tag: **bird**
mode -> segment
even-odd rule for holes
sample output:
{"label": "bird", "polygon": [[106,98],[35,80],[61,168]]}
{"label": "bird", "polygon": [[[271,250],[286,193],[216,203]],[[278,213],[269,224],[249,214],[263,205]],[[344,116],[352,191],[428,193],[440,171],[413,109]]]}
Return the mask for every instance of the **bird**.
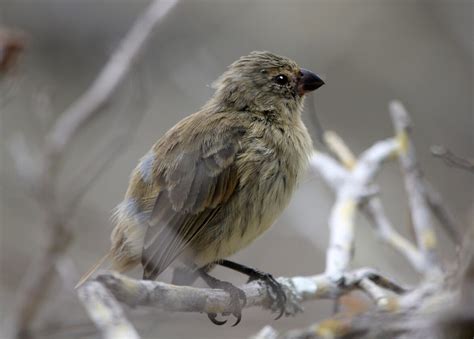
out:
{"label": "bird", "polygon": [[[306,94],[322,86],[325,82],[311,71],[301,68],[291,59],[266,51],[254,51],[230,64],[227,69],[212,85],[215,90],[214,95],[199,110],[180,121],[163,135],[140,160],[131,174],[127,191],[123,200],[117,207],[114,214],[115,226],[111,233],[111,250],[80,280],[79,285],[86,281],[105,260],[110,260],[113,271],[125,272],[141,264],[143,268],[143,279],[154,280],[171,264],[174,268],[173,284],[191,284],[200,276],[211,288],[221,288],[230,293],[232,314],[237,318],[234,327],[241,321],[241,310],[246,303],[245,293],[230,283],[213,278],[209,273],[217,264],[249,275],[249,280],[262,279],[275,293],[282,316],[286,299],[282,288],[272,275],[226,259],[249,245],[272,225],[287,205],[306,169],[313,149],[311,138],[302,120],[303,102]],[[209,312],[208,317],[214,323],[220,325],[226,322],[217,320],[217,314]]]}

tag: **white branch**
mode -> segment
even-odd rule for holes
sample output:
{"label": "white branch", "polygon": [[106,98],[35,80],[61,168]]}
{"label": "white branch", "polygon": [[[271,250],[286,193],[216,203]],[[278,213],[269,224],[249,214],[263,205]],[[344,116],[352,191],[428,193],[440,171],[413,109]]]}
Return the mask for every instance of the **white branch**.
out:
{"label": "white branch", "polygon": [[363,153],[346,179],[341,186],[337,187],[337,193],[336,202],[332,210],[329,221],[330,233],[329,247],[327,251],[326,264],[326,273],[336,281],[338,281],[343,278],[351,259],[354,237],[354,218],[356,209],[361,200],[369,194],[368,186],[374,178],[383,161],[389,157],[396,150],[397,144],[393,139],[389,139],[377,143]]}
{"label": "white branch", "polygon": [[426,261],[421,252],[409,241],[400,234],[393,226],[386,215],[380,198],[374,196],[363,209],[367,217],[372,223],[377,232],[377,235],[385,242],[391,246],[405,257],[416,270],[421,273],[424,273],[430,269],[430,265]]}
{"label": "white branch", "polygon": [[140,338],[133,326],[125,317],[122,308],[108,290],[100,282],[90,281],[80,289],[79,294],[80,299],[88,312],[89,316],[99,329],[104,339],[136,339]]}
{"label": "white branch", "polygon": [[344,168],[335,160],[331,157],[323,153],[316,151],[314,151],[310,159],[310,169],[312,172],[320,174],[330,187],[335,190],[346,180],[349,175],[349,171]]}
{"label": "white branch", "polygon": [[[385,242],[403,255],[418,272],[424,273],[432,268],[426,260],[423,255],[412,243],[397,232],[386,215],[381,200],[377,195],[369,198],[367,204],[362,205],[361,209],[372,224],[379,237]],[[339,160],[348,170],[344,169],[342,166],[329,156],[323,154],[318,156],[314,155],[311,160],[311,165],[312,169],[320,172],[323,177],[334,190],[337,191],[343,180],[349,176],[349,170],[354,168],[356,161],[355,157],[341,138],[334,132],[329,131],[325,133],[325,138],[327,145]],[[373,185],[375,191],[378,191],[378,187]]]}
{"label": "white branch", "polygon": [[[131,307],[146,306],[172,312],[224,313],[232,311],[230,295],[225,290],[174,285],[156,281],[136,280],[117,273],[106,273],[98,276],[95,280],[87,282],[78,289],[79,296],[91,317],[106,338],[111,331],[123,329],[113,329],[114,326],[126,327],[128,331],[131,326],[123,317],[122,307],[115,301],[118,301]],[[285,315],[294,315],[302,311],[301,303],[312,300],[334,298],[355,289],[360,289],[377,302],[383,297],[384,290],[391,290],[399,293],[404,290],[393,282],[370,269],[360,269],[345,273],[345,284],[339,284],[325,274],[303,277],[281,277],[277,279],[283,288],[286,295]],[[267,286],[255,280],[240,287],[245,294],[247,302],[245,307],[260,306],[278,312],[277,306]]]}
{"label": "white branch", "polygon": [[416,236],[418,246],[429,265],[434,271],[438,270],[438,262],[435,251],[437,239],[433,227],[430,209],[423,192],[425,191],[422,173],[418,165],[415,151],[411,135],[411,122],[407,112],[402,104],[397,101],[392,101],[389,106],[395,130],[398,146],[399,160],[404,177],[405,184],[412,220],[413,226]]}

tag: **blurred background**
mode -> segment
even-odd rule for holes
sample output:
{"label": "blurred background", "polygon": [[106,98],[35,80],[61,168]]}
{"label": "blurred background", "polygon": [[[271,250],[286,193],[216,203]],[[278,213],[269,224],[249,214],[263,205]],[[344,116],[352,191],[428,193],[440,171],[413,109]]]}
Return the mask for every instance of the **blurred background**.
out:
{"label": "blurred background", "polygon": [[[470,0],[418,1],[372,0],[300,1],[184,0],[159,24],[128,77],[105,110],[82,130],[69,149],[60,172],[60,194],[66,197],[74,190],[76,178],[87,175],[89,166],[107,156],[118,132],[128,131],[126,143],[89,189],[74,216],[74,242],[59,265],[62,278],[57,280],[44,307],[33,325],[37,338],[94,338],[98,335],[72,289],[74,281],[108,250],[111,228],[110,215],[125,193],[129,174],[139,159],[160,136],[182,118],[196,111],[213,93],[210,85],[233,60],[254,50],[268,50],[294,59],[302,66],[323,76],[327,84],[306,100],[314,100],[317,114],[325,129],[335,130],[357,154],[376,141],[392,136],[393,131],[387,105],[390,99],[399,99],[406,105],[414,121],[414,138],[420,162],[425,174],[438,190],[463,227],[472,224],[474,185],[472,174],[448,167],[429,153],[430,145],[442,144],[462,156],[474,155],[474,129],[473,108],[474,2]],[[26,35],[25,50],[15,68],[8,76],[9,85],[1,87],[0,256],[0,319],[6,319],[18,289],[32,261],[45,246],[44,215],[34,199],[23,189],[8,151],[11,141],[22,137],[33,152],[38,151],[45,133],[59,114],[88,87],[135,19],[148,3],[144,1],[0,0],[0,25],[20,30]],[[232,259],[279,276],[308,275],[323,272],[328,235],[327,220],[335,197],[319,176],[309,175],[301,184],[291,204],[271,230]],[[305,314],[275,321],[269,312],[253,309],[244,310],[242,323],[236,327],[212,325],[203,314],[169,314],[151,309],[127,310],[128,316],[145,338],[246,338],[268,323],[280,330],[304,326],[331,315],[333,302],[316,301],[305,304]],[[381,244],[364,218],[358,218],[354,267],[369,266],[377,268],[405,283],[415,282],[419,277],[397,253]],[[411,238],[409,217],[403,184],[397,162],[386,164],[379,176],[380,194],[390,218],[400,232]],[[441,254],[446,262],[457,253],[442,228],[437,227]],[[238,283],[244,282],[243,277],[218,268],[214,275]],[[166,271],[160,278],[169,282],[170,272]],[[315,130],[306,111],[309,129]]]}

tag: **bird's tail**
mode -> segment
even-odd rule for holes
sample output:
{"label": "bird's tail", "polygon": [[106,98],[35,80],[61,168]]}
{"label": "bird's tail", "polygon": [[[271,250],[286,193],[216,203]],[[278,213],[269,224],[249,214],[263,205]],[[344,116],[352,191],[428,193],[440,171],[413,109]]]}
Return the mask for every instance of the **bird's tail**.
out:
{"label": "bird's tail", "polygon": [[83,285],[91,276],[93,274],[103,265],[105,261],[106,261],[110,258],[111,254],[110,250],[108,253],[101,258],[84,274],[76,285],[75,288],[76,289]]}

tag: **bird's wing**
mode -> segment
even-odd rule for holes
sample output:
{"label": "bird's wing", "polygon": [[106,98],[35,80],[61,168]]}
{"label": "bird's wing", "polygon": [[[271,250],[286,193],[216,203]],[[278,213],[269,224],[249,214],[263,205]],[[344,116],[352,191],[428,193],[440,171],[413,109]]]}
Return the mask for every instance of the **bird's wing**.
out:
{"label": "bird's wing", "polygon": [[222,205],[232,196],[238,184],[239,179],[235,164],[235,159],[239,149],[239,138],[244,132],[241,127],[229,126],[223,128],[212,128],[214,124],[219,125],[219,120],[211,120],[203,130],[191,124],[179,133],[172,133],[167,137],[173,139],[173,146],[168,147],[162,159],[158,159],[162,165],[158,173],[161,188],[154,205],[146,233],[142,255],[142,263],[144,270],[144,279],[154,279],[174,261],[203,230],[208,224],[217,222],[216,218]]}

